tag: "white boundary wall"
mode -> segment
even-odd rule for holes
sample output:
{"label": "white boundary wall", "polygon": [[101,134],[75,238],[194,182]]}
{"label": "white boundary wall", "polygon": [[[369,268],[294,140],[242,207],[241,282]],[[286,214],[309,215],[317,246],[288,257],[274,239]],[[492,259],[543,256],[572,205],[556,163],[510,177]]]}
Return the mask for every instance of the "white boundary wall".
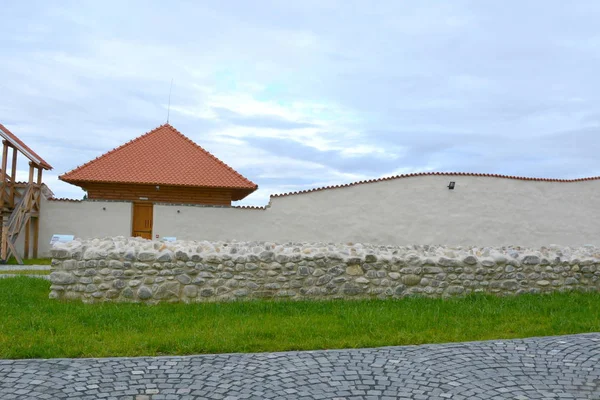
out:
{"label": "white boundary wall", "polygon": [[[403,245],[414,244],[470,245],[489,246],[516,245],[536,247],[552,244],[575,246],[590,244],[600,245],[600,180],[569,182],[533,181],[488,177],[458,176],[420,176],[403,178],[273,198],[269,207],[265,210],[164,205],[155,205],[154,232],[162,236],[175,236],[179,239],[192,240],[239,240],[331,242],[354,242]],[[454,191],[447,188],[449,181],[457,182]]]}
{"label": "white boundary wall", "polygon": [[[293,242],[353,242],[400,245],[419,244],[494,246],[513,245],[536,247],[558,244],[565,246],[600,245],[600,180],[569,182],[537,181],[478,176],[442,175],[427,175],[402,178],[272,198],[267,210],[220,207],[154,204],[154,233],[161,237],[172,236],[185,240],[223,240]],[[127,202],[79,202],[45,201],[42,206],[40,253],[48,254],[50,237],[55,233],[70,234],[83,238],[130,235],[132,204]],[[454,191],[447,188],[449,181],[457,182]]]}

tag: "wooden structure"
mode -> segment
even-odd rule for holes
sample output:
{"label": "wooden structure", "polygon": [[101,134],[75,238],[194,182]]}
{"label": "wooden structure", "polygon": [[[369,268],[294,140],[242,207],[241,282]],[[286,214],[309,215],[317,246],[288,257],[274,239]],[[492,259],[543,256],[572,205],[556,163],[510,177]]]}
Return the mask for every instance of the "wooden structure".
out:
{"label": "wooden structure", "polygon": [[133,202],[132,235],[152,238],[153,203],[165,203],[230,206],[232,201],[240,200],[256,190],[257,186],[167,123],[69,172],[59,176],[61,180],[79,186],[87,192],[87,200],[117,200]]}
{"label": "wooden structure", "polygon": [[[29,251],[32,246],[32,257],[37,259],[38,247],[40,206],[43,170],[52,170],[51,166],[40,157],[4,126],[0,124],[0,135],[3,139],[2,163],[0,173],[0,215],[2,219],[2,228],[0,246],[0,262],[4,263],[13,255],[19,264],[23,264],[23,258],[29,258]],[[24,183],[16,181],[17,162],[19,152],[29,160],[29,177],[28,182]],[[16,241],[24,230],[24,248],[22,257],[16,249]],[[7,168],[10,157],[10,172]]]}

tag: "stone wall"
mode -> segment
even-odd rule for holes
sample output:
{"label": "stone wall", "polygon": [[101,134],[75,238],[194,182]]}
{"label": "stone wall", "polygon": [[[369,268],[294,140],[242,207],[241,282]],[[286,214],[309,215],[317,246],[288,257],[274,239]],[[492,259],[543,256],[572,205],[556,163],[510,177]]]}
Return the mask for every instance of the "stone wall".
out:
{"label": "stone wall", "polygon": [[533,249],[514,247],[489,248],[428,246],[382,246],[347,243],[343,244],[297,243],[180,241],[169,243],[133,238],[118,237],[80,241],[54,245],[50,298],[94,302],[111,301],[156,303],[162,301],[197,302],[243,300],[262,298],[317,299],[399,298],[411,295],[442,297],[481,292],[504,295],[571,290],[598,290],[600,286],[600,248],[589,246],[574,248],[552,246]]}

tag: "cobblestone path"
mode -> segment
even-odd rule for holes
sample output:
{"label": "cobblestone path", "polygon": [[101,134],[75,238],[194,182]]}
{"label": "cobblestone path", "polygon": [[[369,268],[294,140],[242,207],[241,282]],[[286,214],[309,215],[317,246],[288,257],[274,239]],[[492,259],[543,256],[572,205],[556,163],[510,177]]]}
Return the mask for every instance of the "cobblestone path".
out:
{"label": "cobblestone path", "polygon": [[180,399],[435,399],[600,399],[600,333],[566,336],[435,345],[392,347],[368,349],[248,354],[208,355],[180,357],[89,359],[0,360],[0,399],[126,399],[137,400]]}

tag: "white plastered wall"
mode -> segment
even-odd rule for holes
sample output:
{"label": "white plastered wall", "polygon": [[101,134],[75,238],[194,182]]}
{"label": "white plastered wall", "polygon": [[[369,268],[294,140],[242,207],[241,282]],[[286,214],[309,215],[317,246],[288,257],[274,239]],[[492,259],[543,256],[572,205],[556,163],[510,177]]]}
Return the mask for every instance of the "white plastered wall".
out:
{"label": "white plastered wall", "polygon": [[[600,180],[572,182],[551,182],[457,175],[453,176],[421,176],[396,179],[347,187],[273,198],[270,207],[265,210],[169,205],[154,205],[154,234],[192,240],[232,240],[355,242],[404,245],[415,244],[471,245],[488,246],[517,245],[536,247],[552,244],[575,246],[590,244],[600,245]],[[449,181],[457,182],[454,191],[447,188]]]}
{"label": "white plastered wall", "polygon": [[[73,235],[78,238],[91,238],[111,236],[131,236],[132,203],[128,202],[93,201],[76,202],[62,201],[48,201],[42,197],[40,222],[39,245],[38,251],[41,257],[49,255],[51,238],[55,234],[66,234]],[[19,239],[22,243],[22,234]]]}

